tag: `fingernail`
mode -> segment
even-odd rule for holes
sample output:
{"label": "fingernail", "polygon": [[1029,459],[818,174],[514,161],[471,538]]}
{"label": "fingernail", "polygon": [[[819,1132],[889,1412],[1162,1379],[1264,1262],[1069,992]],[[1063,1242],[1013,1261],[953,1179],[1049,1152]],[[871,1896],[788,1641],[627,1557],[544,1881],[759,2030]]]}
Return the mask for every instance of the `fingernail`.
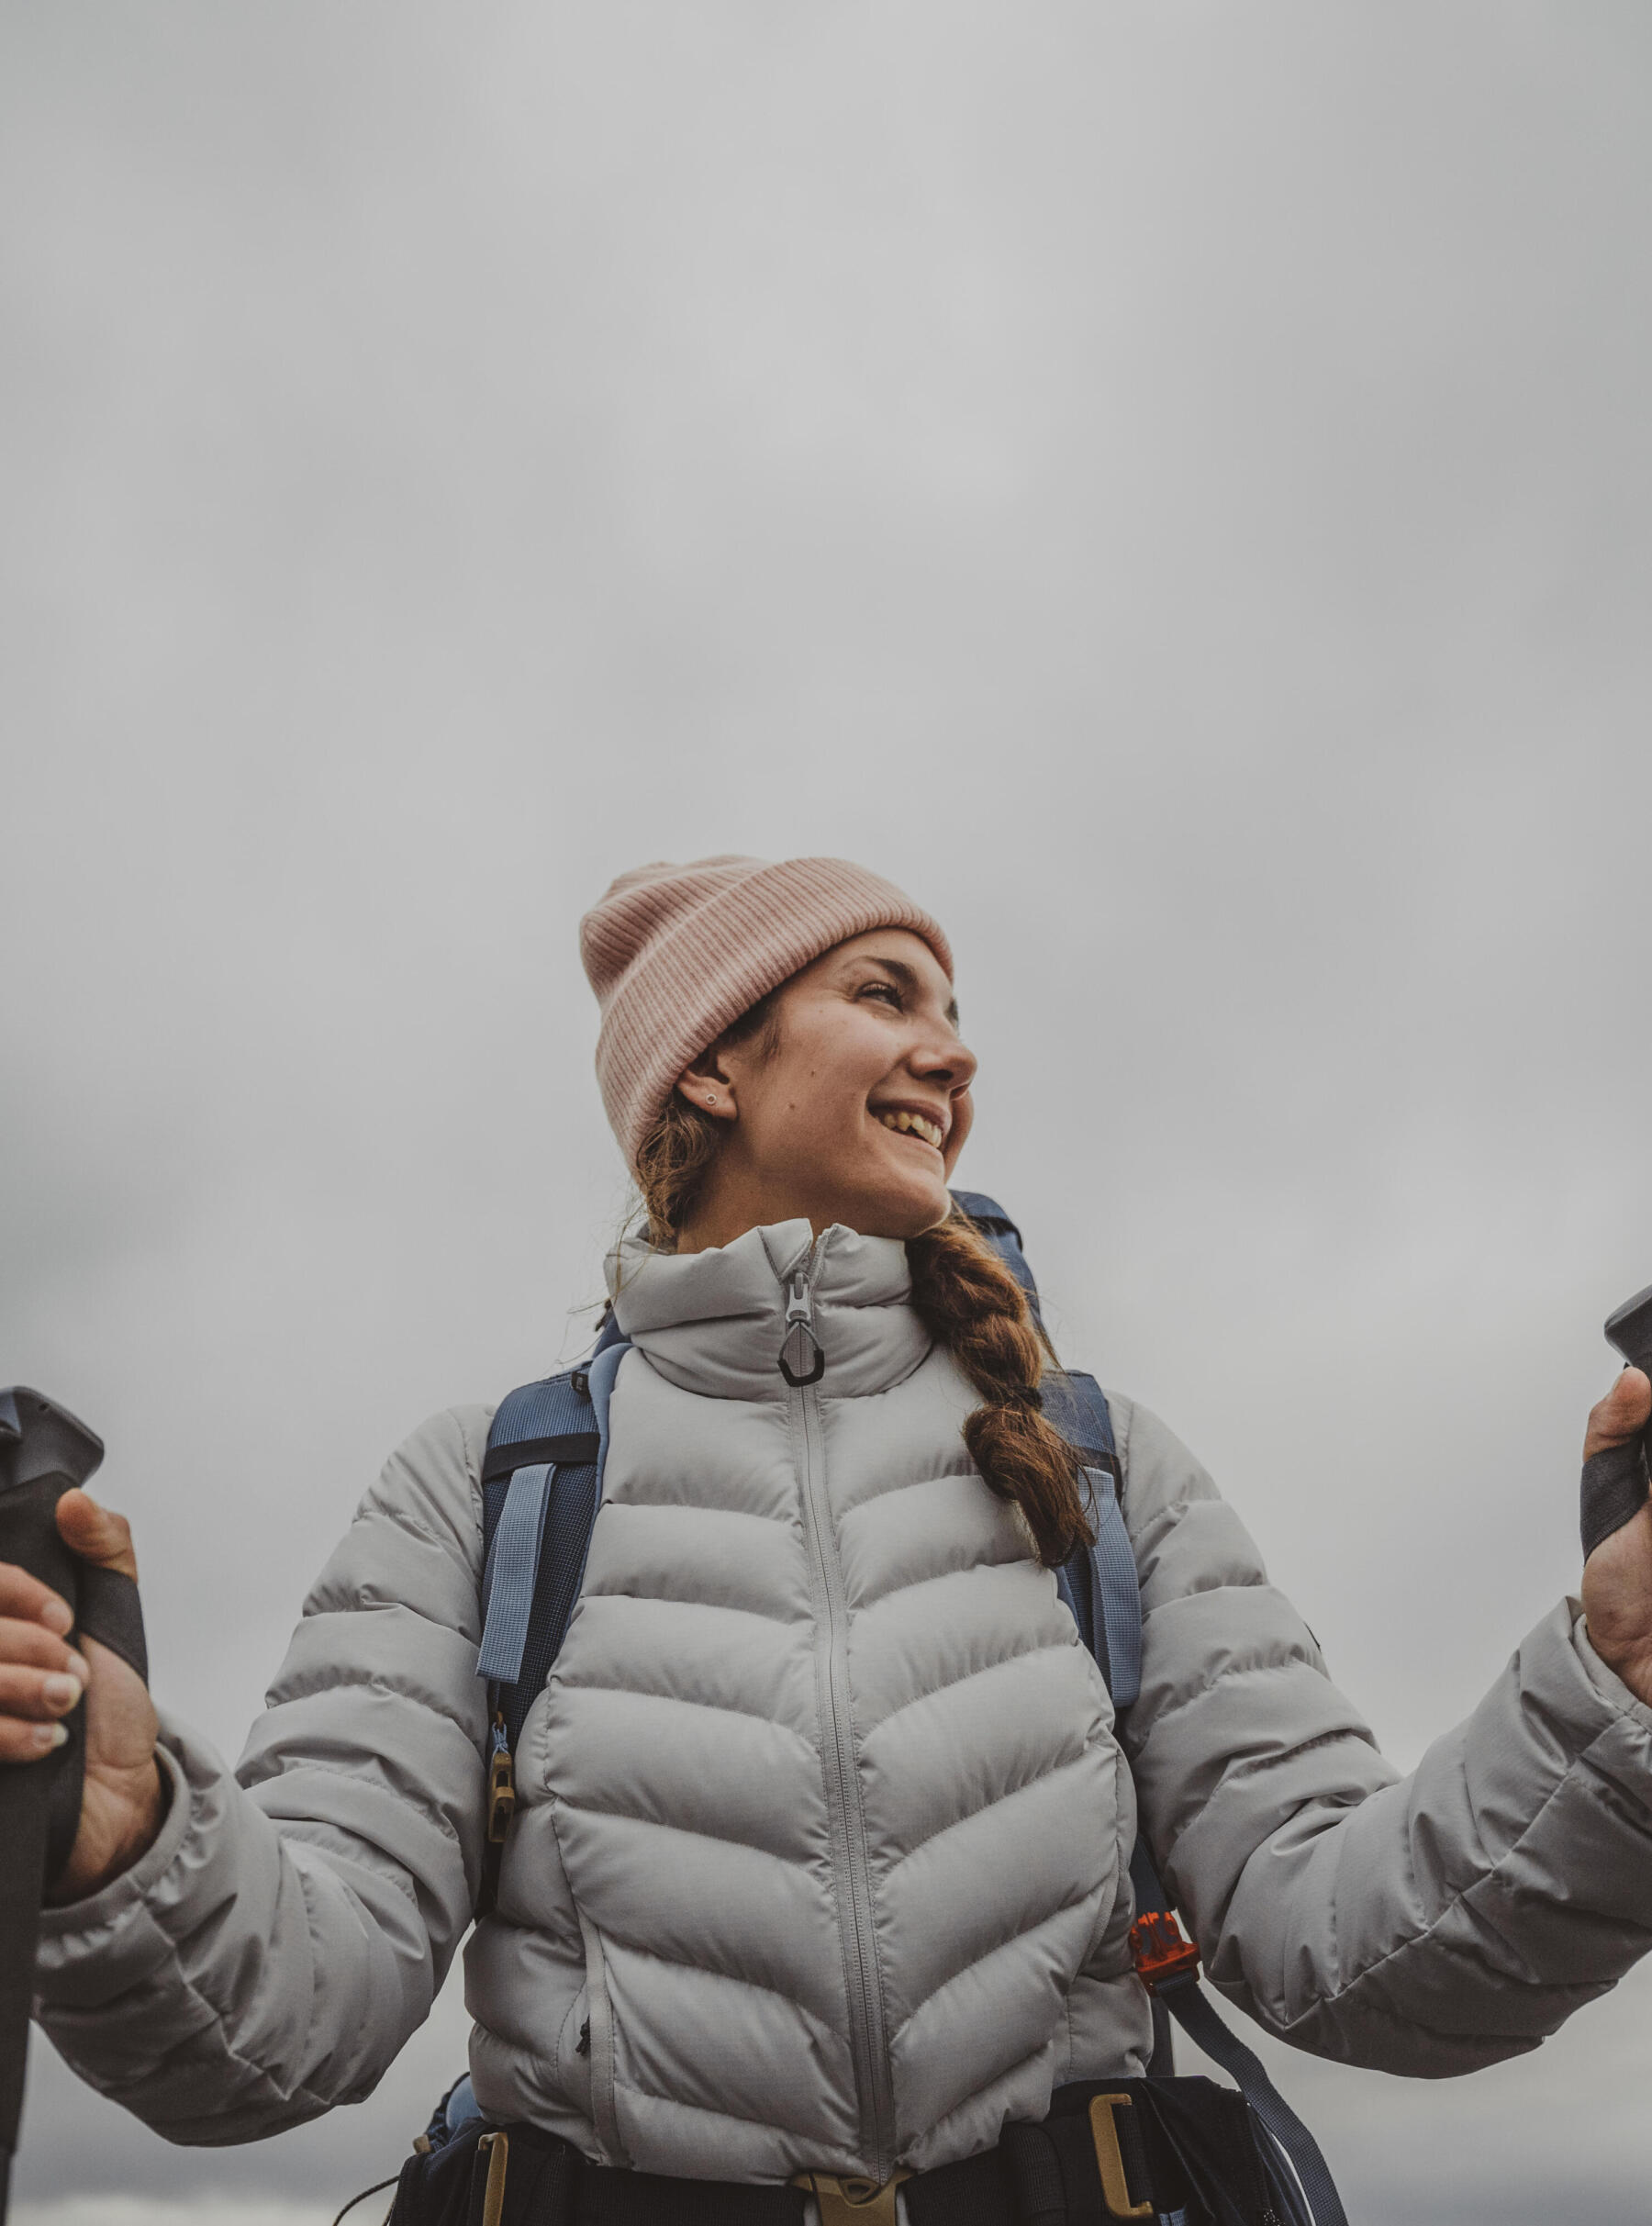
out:
{"label": "fingernail", "polygon": [[47,1628],[59,1635],[66,1634],[73,1626],[73,1614],[67,1604],[54,1595],[40,1608],[39,1619]]}
{"label": "fingernail", "polygon": [[68,1738],[67,1727],[61,1723],[34,1726],[32,1731],[33,1742],[37,1748],[42,1751],[53,1750],[64,1744]]}
{"label": "fingernail", "polygon": [[69,1670],[74,1677],[78,1679],[83,1688],[89,1683],[89,1666],[78,1653],[71,1650],[69,1661]]}
{"label": "fingernail", "polygon": [[71,1709],[79,1700],[83,1688],[81,1681],[77,1678],[60,1673],[48,1676],[44,1681],[42,1691],[46,1705],[61,1712]]}

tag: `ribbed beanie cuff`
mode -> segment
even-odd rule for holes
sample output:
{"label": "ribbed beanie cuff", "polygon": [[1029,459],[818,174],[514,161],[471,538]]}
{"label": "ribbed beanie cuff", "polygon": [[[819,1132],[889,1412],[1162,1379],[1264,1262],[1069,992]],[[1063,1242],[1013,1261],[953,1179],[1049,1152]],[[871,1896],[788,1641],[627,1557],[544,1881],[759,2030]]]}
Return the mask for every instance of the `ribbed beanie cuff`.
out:
{"label": "ribbed beanie cuff", "polygon": [[731,855],[684,865],[655,863],[621,875],[580,923],[581,956],[603,1017],[595,1063],[607,1113],[630,1165],[686,1066],[760,999],[823,953],[852,936],[881,928],[907,928],[926,941],[951,979],[952,950],[939,924],[890,882],[850,862],[823,856],[772,862]]}

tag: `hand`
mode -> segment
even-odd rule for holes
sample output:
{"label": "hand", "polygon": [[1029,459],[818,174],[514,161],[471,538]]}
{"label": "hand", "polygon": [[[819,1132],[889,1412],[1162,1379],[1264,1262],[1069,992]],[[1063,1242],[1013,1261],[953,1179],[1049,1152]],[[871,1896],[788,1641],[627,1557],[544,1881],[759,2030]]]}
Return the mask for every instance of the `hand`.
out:
{"label": "hand", "polygon": [[[119,1656],[87,1638],[77,1650],[65,1639],[73,1619],[65,1601],[16,1564],[0,1563],[0,1766],[37,1761],[61,1742],[61,1720],[86,1693],[84,1777],[80,1824],[67,1865],[48,1897],[56,1904],[84,1898],[129,1868],[154,1841],[166,1810],[166,1786],[156,1756],[158,1721],[146,1684]],[[129,1526],[79,1490],[63,1493],[57,1509],[57,1527],[66,1546],[87,1561],[137,1577]]]}
{"label": "hand", "polygon": [[[1591,1642],[1599,1655],[1639,1700],[1652,1706],[1652,1502],[1597,1545],[1584,1566],[1582,1601]],[[1628,1368],[1591,1414],[1584,1459],[1635,1438],[1652,1415],[1652,1382],[1639,1369]]]}

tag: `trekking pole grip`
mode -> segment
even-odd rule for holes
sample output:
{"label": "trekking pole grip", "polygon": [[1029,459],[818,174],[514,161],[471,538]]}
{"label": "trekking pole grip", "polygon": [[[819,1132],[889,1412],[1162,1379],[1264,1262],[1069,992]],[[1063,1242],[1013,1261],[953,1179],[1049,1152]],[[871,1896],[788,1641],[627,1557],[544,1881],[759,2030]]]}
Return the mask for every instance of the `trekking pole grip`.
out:
{"label": "trekking pole grip", "polygon": [[[1583,1464],[1580,1496],[1580,1533],[1585,1560],[1601,1542],[1634,1517],[1648,1496],[1648,1459],[1652,1452],[1652,1419],[1637,1438],[1593,1455]],[[1650,1285],[1614,1311],[1603,1326],[1607,1338],[1627,1363],[1652,1376],[1652,1289]]]}
{"label": "trekking pole grip", "polygon": [[[78,1827],[84,1757],[84,1697],[65,1721],[67,1742],[39,1760],[0,1767],[0,2221],[5,2218],[21,2107],[40,1905],[48,1876],[66,1861]],[[81,1616],[81,1566],[58,1534],[55,1516],[62,1493],[84,1484],[103,1460],[103,1442],[64,1407],[26,1386],[0,1392],[0,1560],[20,1566],[65,1598],[78,1625]]]}

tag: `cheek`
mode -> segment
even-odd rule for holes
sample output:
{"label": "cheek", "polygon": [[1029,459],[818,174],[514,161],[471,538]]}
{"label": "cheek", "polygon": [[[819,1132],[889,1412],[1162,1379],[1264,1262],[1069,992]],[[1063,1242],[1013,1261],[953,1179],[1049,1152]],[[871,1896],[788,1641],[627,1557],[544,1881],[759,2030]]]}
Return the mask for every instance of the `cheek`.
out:
{"label": "cheek", "polygon": [[973,1126],[974,1110],[970,1097],[966,1094],[954,1102],[954,1118],[943,1157],[945,1168],[950,1177]]}

